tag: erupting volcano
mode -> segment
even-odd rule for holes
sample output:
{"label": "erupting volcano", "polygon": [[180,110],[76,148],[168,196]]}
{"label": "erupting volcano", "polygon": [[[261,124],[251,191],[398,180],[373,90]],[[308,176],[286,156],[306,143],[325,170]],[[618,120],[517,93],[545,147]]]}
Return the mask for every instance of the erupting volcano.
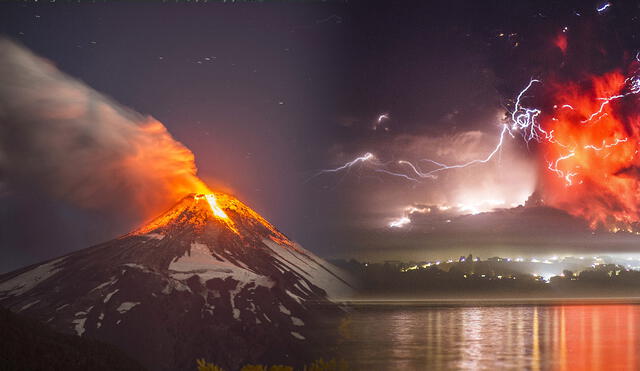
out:
{"label": "erupting volcano", "polygon": [[279,362],[287,358],[293,363],[304,358],[320,338],[313,330],[318,311],[338,313],[338,307],[331,301],[347,295],[351,288],[343,273],[293,242],[258,214],[232,196],[221,193],[189,194],[167,212],[133,232],[111,241],[44,263],[25,268],[0,277],[0,303],[10,309],[39,319],[58,330],[111,342],[125,349],[137,349],[134,357],[150,368],[171,370],[192,369],[196,358],[205,358],[232,370],[247,362]]}

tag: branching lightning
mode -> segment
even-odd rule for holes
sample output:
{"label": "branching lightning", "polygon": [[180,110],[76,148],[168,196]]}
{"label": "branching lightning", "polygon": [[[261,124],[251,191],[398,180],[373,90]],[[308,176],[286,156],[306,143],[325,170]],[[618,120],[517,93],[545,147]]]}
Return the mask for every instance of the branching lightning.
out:
{"label": "branching lightning", "polygon": [[[322,170],[315,175],[345,171],[357,164],[367,162],[374,166],[376,172],[405,179],[416,183],[422,179],[437,179],[436,173],[447,170],[463,168],[477,164],[486,163],[492,160],[502,147],[505,141],[506,134],[514,138],[513,131],[521,131],[526,141],[533,139],[540,140],[540,133],[544,134],[545,138],[550,138],[553,136],[546,132],[537,124],[536,119],[541,112],[540,110],[523,107],[521,102],[526,92],[532,87],[534,83],[539,83],[539,80],[532,79],[528,84],[517,96],[515,103],[513,112],[511,112],[511,124],[504,123],[500,132],[497,143],[493,150],[484,158],[476,159],[460,164],[449,165],[430,159],[421,159],[420,162],[429,162],[437,167],[428,171],[424,171],[418,166],[407,160],[403,160],[397,161],[397,164],[408,168],[409,173],[389,170],[386,165],[377,160],[375,156],[369,152],[346,163],[336,168]],[[378,124],[389,117],[388,114],[380,114],[377,120]]]}
{"label": "branching lightning", "polygon": [[[384,163],[369,152],[336,168],[323,170],[319,174],[347,171],[353,166],[366,163],[375,172],[413,182],[437,179],[440,172],[487,163],[495,159],[505,145],[507,137],[515,138],[517,133],[528,146],[532,142],[541,143],[546,152],[546,170],[561,179],[562,188],[574,187],[597,176],[587,171],[597,172],[599,164],[632,164],[608,170],[612,176],[637,167],[632,160],[638,151],[633,151],[638,140],[636,132],[627,130],[620,120],[617,102],[627,97],[640,94],[640,67],[627,78],[618,73],[615,77],[593,77],[591,90],[597,93],[596,98],[589,99],[589,93],[584,93],[584,86],[566,84],[566,91],[551,92],[559,104],[553,106],[553,116],[536,107],[527,107],[524,102],[530,90],[543,82],[533,77],[516,96],[505,121],[501,123],[495,146],[483,157],[457,164],[448,164],[432,159],[413,161],[406,159]],[[393,228],[401,228],[411,223],[412,210],[406,208],[403,216],[390,221],[387,225]],[[612,216],[616,221],[627,222],[640,219],[640,207],[637,215],[633,217],[624,211]],[[601,215],[587,215],[577,210],[574,214],[583,216],[591,222],[592,227],[597,223],[605,223]],[[463,205],[456,208],[462,212],[480,209]],[[388,114],[380,114],[377,119],[377,125],[389,118]],[[596,10],[603,13],[612,3],[605,3]],[[635,63],[640,63],[640,51],[635,56]],[[622,179],[615,186],[623,187],[625,183]],[[598,181],[606,182],[604,174]],[[629,214],[635,208],[628,206]]]}
{"label": "branching lightning", "polygon": [[553,172],[557,174],[561,177],[565,179],[568,185],[572,184],[571,178],[578,174],[571,172],[565,172],[558,169],[558,162],[571,158],[575,156],[575,152],[572,151],[566,155],[560,157],[553,161],[548,162],[548,169]]}
{"label": "branching lightning", "polygon": [[605,140],[602,141],[602,146],[598,147],[594,145],[586,145],[582,148],[588,149],[592,149],[596,151],[599,151],[616,146],[621,143],[624,143],[628,141],[628,138],[619,139],[619,138],[612,143],[608,144],[607,145]]}
{"label": "branching lightning", "polygon": [[419,161],[431,162],[439,167],[426,173],[425,172],[426,177],[433,177],[433,174],[442,171],[452,169],[462,168],[481,163],[486,163],[490,161],[500,150],[504,143],[504,139],[506,134],[508,134],[513,137],[513,135],[509,129],[508,125],[503,124],[496,147],[488,154],[486,158],[482,159],[478,159],[472,160],[466,163],[454,165],[447,165],[428,159],[423,159]]}
{"label": "branching lightning", "polygon": [[402,173],[393,172],[385,169],[377,169],[374,171],[381,173],[382,173],[393,176],[398,177],[411,181],[415,182],[419,182],[419,180]]}
{"label": "branching lightning", "polygon": [[436,165],[436,168],[425,172],[411,162],[404,160],[398,161],[398,164],[407,166],[414,174],[423,179],[428,178],[433,179],[437,178],[436,173],[447,170],[463,168],[477,164],[486,163],[492,160],[502,147],[505,141],[506,134],[514,138],[513,131],[520,131],[525,141],[535,140],[539,141],[542,133],[546,139],[552,138],[552,135],[543,130],[536,121],[541,112],[539,109],[526,108],[522,106],[522,100],[526,92],[532,87],[534,83],[539,83],[540,81],[532,78],[527,85],[517,96],[515,102],[513,111],[510,116],[512,120],[510,124],[502,124],[502,128],[498,137],[497,143],[493,150],[484,158],[471,160],[465,163],[452,165],[447,165],[431,159],[422,159],[421,162],[428,162]]}
{"label": "branching lightning", "polygon": [[339,172],[343,170],[348,169],[359,163],[361,163],[366,162],[370,160],[375,159],[375,156],[371,153],[368,152],[363,155],[359,157],[358,157],[351,161],[346,163],[343,165],[333,169],[328,169],[322,170],[317,174],[328,173],[332,173]]}

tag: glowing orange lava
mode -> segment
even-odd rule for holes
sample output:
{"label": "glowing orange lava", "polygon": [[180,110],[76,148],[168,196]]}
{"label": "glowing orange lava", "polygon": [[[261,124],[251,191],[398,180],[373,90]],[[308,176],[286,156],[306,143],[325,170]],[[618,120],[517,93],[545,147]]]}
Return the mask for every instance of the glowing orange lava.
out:
{"label": "glowing orange lava", "polygon": [[205,197],[205,198],[209,204],[212,211],[216,217],[223,219],[229,219],[229,218],[225,212],[221,209],[217,202],[215,194],[207,194],[203,196]]}
{"label": "glowing orange lava", "polygon": [[[215,193],[215,201],[217,206],[224,215],[228,215],[222,210],[228,210],[231,214],[230,221],[236,215],[239,221],[241,221],[243,226],[252,230],[259,228],[265,229],[269,233],[269,238],[278,243],[292,247],[293,243],[283,234],[277,230],[274,226],[261,216],[236,198],[230,195],[223,193]],[[213,207],[214,215],[216,213]]]}
{"label": "glowing orange lava", "polygon": [[218,197],[223,194],[207,193],[209,194],[202,194],[194,195],[194,198],[196,201],[204,199],[207,203],[211,212],[215,218],[219,220],[235,233],[238,234],[239,232],[235,225],[234,220],[230,219],[226,212],[224,211],[222,206],[218,203]]}
{"label": "glowing orange lava", "polygon": [[224,193],[208,191],[209,193],[188,195],[172,208],[146,225],[136,230],[133,234],[163,233],[167,230],[172,230],[174,225],[186,225],[196,228],[203,228],[212,223],[220,223],[235,234],[243,238],[252,236],[262,238],[268,238],[281,245],[294,248],[294,243],[278,230],[264,218],[233,196]]}
{"label": "glowing orange lava", "polygon": [[548,205],[566,210],[570,214],[587,219],[593,229],[602,226],[614,231],[622,229],[629,231],[640,221],[640,201],[638,144],[640,140],[640,127],[637,95],[629,93],[629,81],[619,70],[600,76],[591,77],[588,81],[577,83],[556,84],[551,91],[554,113],[543,118],[543,126],[552,139],[542,143],[542,153],[545,169],[542,181],[542,191],[544,202]]}

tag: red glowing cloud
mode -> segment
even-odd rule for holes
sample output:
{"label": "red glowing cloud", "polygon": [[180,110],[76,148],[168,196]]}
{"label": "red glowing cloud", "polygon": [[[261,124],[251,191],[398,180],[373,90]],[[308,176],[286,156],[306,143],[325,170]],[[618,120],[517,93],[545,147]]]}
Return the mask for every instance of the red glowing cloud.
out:
{"label": "red glowing cloud", "polygon": [[557,37],[553,40],[554,45],[558,47],[562,52],[565,55],[568,45],[567,37],[566,33],[559,33]]}
{"label": "red glowing cloud", "polygon": [[571,214],[588,220],[592,228],[603,226],[612,230],[629,229],[640,221],[640,160],[637,155],[640,138],[640,114],[635,77],[627,79],[619,70],[599,76],[593,76],[580,83],[573,82],[552,84],[549,95],[553,103],[553,110],[543,118],[542,126],[552,138],[541,143],[541,154],[544,167],[541,187],[544,201],[547,205],[563,209]]}

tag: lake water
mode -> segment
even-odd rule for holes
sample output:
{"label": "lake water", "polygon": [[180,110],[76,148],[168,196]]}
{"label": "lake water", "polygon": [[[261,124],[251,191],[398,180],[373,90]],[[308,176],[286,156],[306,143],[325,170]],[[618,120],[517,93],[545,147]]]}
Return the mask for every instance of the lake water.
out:
{"label": "lake water", "polygon": [[340,352],[355,370],[447,370],[456,369],[479,370],[619,370],[640,369],[640,305],[628,304],[596,305],[539,305],[449,306],[387,304],[356,307],[340,329],[344,339]]}

